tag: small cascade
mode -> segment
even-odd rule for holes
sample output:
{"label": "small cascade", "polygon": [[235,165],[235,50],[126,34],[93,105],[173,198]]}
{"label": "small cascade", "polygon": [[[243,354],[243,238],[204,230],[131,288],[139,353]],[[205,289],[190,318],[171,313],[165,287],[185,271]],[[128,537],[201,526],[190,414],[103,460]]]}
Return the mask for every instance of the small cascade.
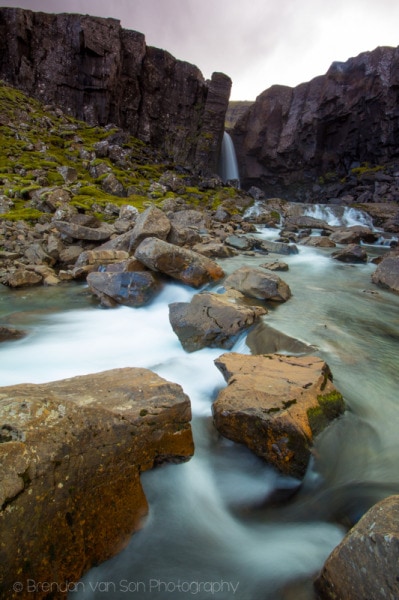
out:
{"label": "small cascade", "polygon": [[231,181],[238,181],[238,187],[239,185],[239,173],[237,160],[234,145],[231,136],[226,132],[224,132],[223,136],[220,160],[219,173],[224,183]]}
{"label": "small cascade", "polygon": [[367,227],[372,230],[375,230],[371,217],[365,212],[359,209],[349,207],[337,206],[316,205],[305,208],[304,216],[309,216],[326,222],[329,226],[342,226],[346,227],[357,226],[362,226]]}

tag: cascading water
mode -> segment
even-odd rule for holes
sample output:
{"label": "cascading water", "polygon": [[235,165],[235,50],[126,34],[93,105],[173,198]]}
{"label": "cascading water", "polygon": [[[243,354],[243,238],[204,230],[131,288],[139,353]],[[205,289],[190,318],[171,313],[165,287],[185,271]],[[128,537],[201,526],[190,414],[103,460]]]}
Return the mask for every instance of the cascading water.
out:
{"label": "cascading water", "polygon": [[[270,306],[263,322],[314,347],[316,353],[330,365],[337,388],[342,392],[350,410],[321,435],[315,445],[315,464],[309,470],[301,490],[286,504],[267,503],[274,493],[291,484],[245,448],[221,438],[212,425],[211,404],[218,390],[226,385],[213,360],[225,351],[206,348],[188,355],[171,329],[168,317],[168,303],[189,300],[195,292],[183,285],[168,284],[160,296],[147,307],[100,310],[82,283],[66,287],[11,290],[0,285],[0,317],[3,322],[27,330],[28,336],[18,341],[0,343],[0,384],[47,381],[124,366],[147,367],[172,382],[180,383],[192,402],[195,457],[185,464],[165,466],[143,474],[142,479],[151,510],[143,529],[133,536],[128,547],[112,559],[89,571],[70,594],[70,600],[124,599],[128,596],[148,600],[177,598],[261,600],[287,600],[284,589],[294,580],[307,580],[307,592],[289,596],[313,599],[311,580],[345,532],[339,523],[356,520],[371,504],[392,493],[398,493],[397,464],[399,458],[397,374],[399,296],[371,285],[370,277],[375,265],[346,265],[330,259],[329,250],[300,246],[298,254],[283,256],[290,269],[282,275],[294,293],[288,303]],[[227,258],[220,263],[227,274],[245,264],[258,267],[266,258],[260,255]],[[243,337],[232,350],[243,353],[250,352]]]}
{"label": "cascading water", "polygon": [[226,132],[224,132],[223,136],[220,160],[219,174],[223,181],[225,183],[229,181],[239,181],[239,173],[237,160],[234,145],[231,136]]}
{"label": "cascading water", "polygon": [[359,225],[367,227],[374,231],[374,226],[371,217],[362,210],[350,207],[319,205],[320,204],[308,207],[304,211],[303,215],[312,217],[325,222],[331,226],[340,226],[349,227]]}

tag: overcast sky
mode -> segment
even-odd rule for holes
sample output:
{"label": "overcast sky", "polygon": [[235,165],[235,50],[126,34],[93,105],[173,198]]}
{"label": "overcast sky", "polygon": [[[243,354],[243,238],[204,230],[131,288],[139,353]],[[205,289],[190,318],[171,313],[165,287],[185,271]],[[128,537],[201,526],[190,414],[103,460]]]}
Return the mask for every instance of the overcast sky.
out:
{"label": "overcast sky", "polygon": [[364,51],[372,50],[379,46],[399,46],[399,0],[7,0],[1,6],[15,6],[48,12],[74,12],[120,19],[123,27],[136,30],[145,34],[147,44],[165,49],[179,59],[194,63],[207,79],[215,71],[225,72],[233,81],[231,100],[252,100],[265,89],[276,83],[294,86],[326,72],[333,61],[343,61]]}

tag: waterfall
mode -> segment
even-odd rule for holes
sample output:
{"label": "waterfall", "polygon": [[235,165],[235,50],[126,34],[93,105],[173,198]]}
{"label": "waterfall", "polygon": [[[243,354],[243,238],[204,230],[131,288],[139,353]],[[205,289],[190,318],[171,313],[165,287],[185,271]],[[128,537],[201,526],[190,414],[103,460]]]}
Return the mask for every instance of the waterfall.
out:
{"label": "waterfall", "polygon": [[332,226],[344,226],[348,227],[358,225],[365,226],[374,231],[374,228],[372,220],[370,216],[362,210],[350,207],[317,205],[306,208],[303,214],[306,216],[310,216],[323,221]]}
{"label": "waterfall", "polygon": [[219,173],[224,183],[231,181],[238,181],[239,186],[239,173],[236,155],[233,142],[231,136],[226,132],[224,132],[223,136],[221,152],[220,158],[220,162]]}

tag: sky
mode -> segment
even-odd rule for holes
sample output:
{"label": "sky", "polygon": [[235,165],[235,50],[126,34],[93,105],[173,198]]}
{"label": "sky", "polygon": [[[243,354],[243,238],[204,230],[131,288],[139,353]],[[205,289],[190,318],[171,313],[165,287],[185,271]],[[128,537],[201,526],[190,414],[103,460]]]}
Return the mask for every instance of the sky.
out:
{"label": "sky", "polygon": [[365,51],[372,51],[378,46],[399,46],[399,0],[18,0],[6,0],[1,6],[16,6],[32,10],[56,13],[70,12],[115,18],[121,21],[122,27],[142,32],[145,36],[147,45],[165,49],[178,59],[195,64],[207,80],[215,70],[229,75],[233,82],[231,100],[251,100],[273,84],[295,86],[325,73],[333,61],[344,61]]}

